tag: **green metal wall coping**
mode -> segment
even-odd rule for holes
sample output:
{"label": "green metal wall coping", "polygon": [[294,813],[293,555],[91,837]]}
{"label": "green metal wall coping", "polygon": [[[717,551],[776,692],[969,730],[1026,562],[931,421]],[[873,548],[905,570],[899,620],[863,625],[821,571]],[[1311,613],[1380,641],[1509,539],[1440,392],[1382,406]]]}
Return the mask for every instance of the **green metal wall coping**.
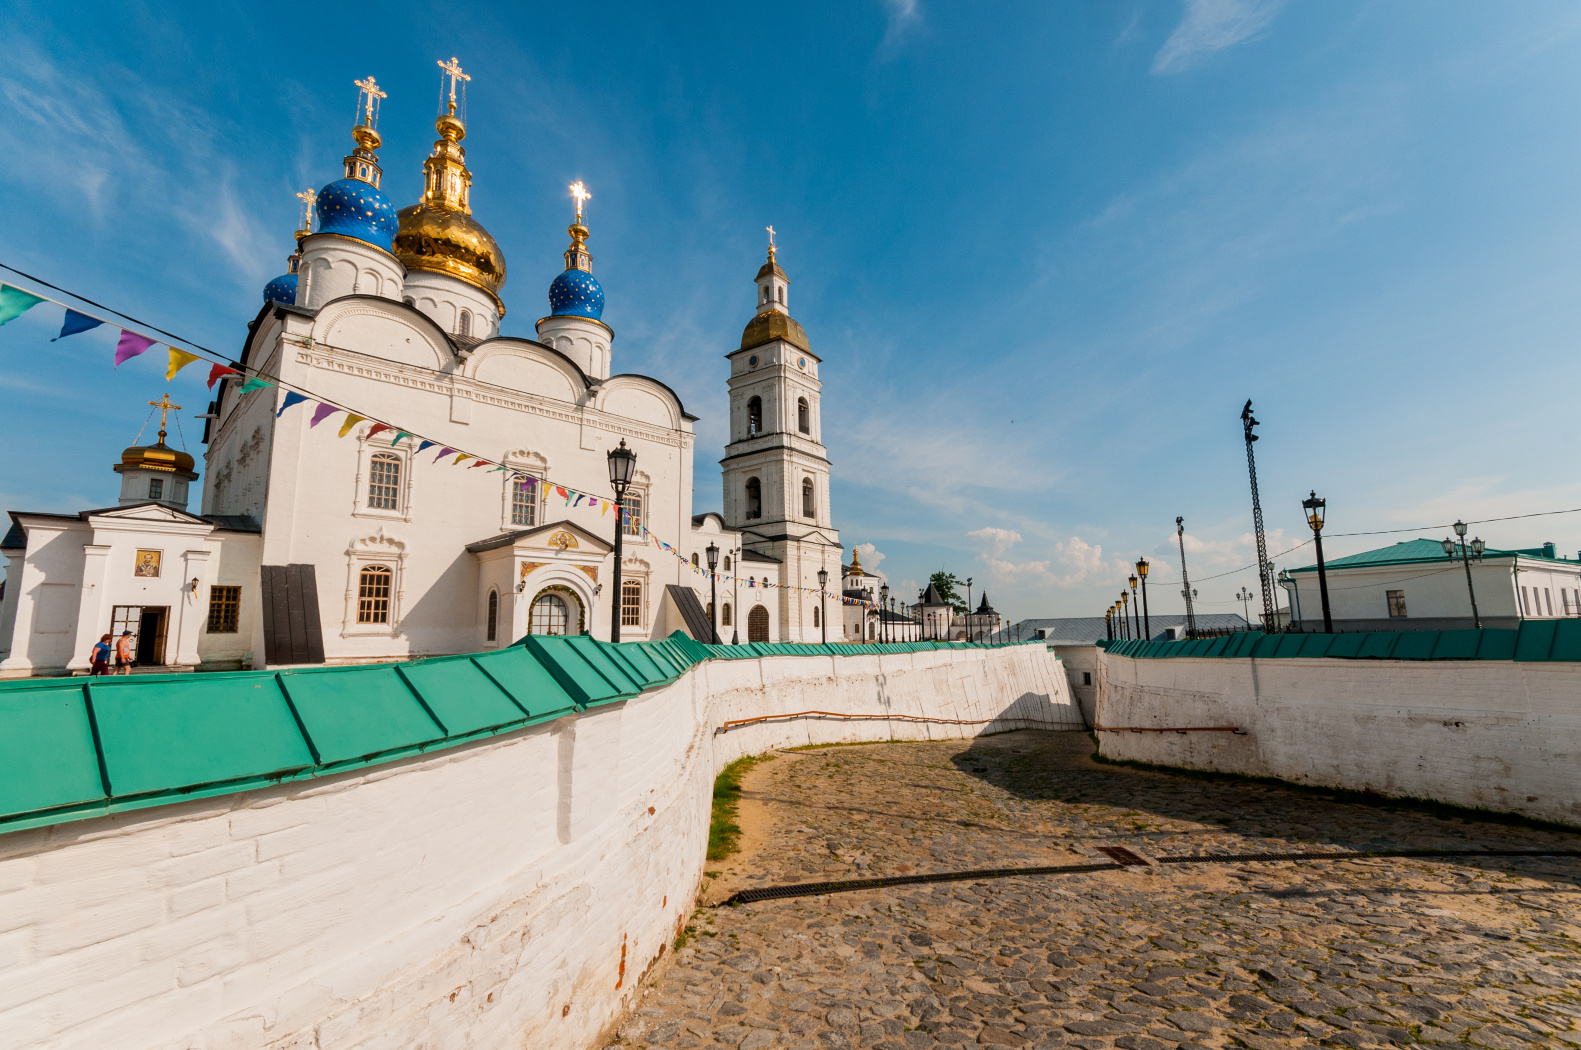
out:
{"label": "green metal wall coping", "polygon": [[1331,634],[1290,634],[1268,635],[1253,630],[1217,638],[1174,641],[1100,640],[1097,644],[1113,655],[1144,659],[1190,657],[1247,658],[1272,659],[1298,657],[1409,660],[1497,660],[1527,662],[1581,662],[1581,619],[1527,620],[1517,629],[1468,629],[1433,631],[1389,631]]}
{"label": "green metal wall coping", "polygon": [[613,644],[584,637],[529,636],[504,650],[395,663],[285,670],[0,681],[0,833],[319,777],[437,751],[629,698],[673,681],[702,660],[794,656],[899,654],[938,649],[999,648],[976,643],[919,642],[864,645],[761,643],[734,646],[702,644],[678,632],[665,640]]}

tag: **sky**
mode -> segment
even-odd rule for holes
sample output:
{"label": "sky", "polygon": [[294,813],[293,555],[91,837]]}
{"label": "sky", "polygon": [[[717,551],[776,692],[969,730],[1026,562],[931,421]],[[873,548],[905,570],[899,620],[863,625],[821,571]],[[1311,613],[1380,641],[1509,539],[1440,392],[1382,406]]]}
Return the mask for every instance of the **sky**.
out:
{"label": "sky", "polygon": [[[324,5],[263,16],[254,4],[5,4],[0,85],[0,186],[6,202],[0,261],[226,353],[235,352],[292,246],[300,191],[339,178],[360,78],[373,74],[389,94],[382,111],[384,190],[399,208],[418,199],[439,89],[438,59],[457,56],[466,70],[472,207],[507,256],[504,334],[530,337],[565,248],[569,182],[586,181],[594,269],[606,291],[616,369],[661,378],[698,417],[695,511],[719,508],[728,353],[755,309],[753,282],[772,223],[791,286],[790,306],[821,358],[834,525],[904,594],[941,568],[967,578],[1007,617],[1102,615],[1138,556],[1152,561],[1151,611],[1180,612],[1177,515],[1200,611],[1239,612],[1238,588],[1257,585],[1241,407],[1249,397],[1261,422],[1257,465],[1270,554],[1279,568],[1312,563],[1300,502],[1312,489],[1329,501],[1324,553],[1332,557],[1444,531],[1458,517],[1493,546],[1581,548],[1581,513],[1494,523],[1488,519],[1581,507],[1573,392],[1581,379],[1581,8],[1571,3],[1188,1],[947,4],[925,0],[784,4]],[[44,306],[0,328],[0,509],[73,511],[115,502],[114,463],[166,388],[184,408],[177,442],[201,457],[202,374],[194,367],[167,385],[158,367],[111,369],[107,329],[53,342],[60,310]]]}

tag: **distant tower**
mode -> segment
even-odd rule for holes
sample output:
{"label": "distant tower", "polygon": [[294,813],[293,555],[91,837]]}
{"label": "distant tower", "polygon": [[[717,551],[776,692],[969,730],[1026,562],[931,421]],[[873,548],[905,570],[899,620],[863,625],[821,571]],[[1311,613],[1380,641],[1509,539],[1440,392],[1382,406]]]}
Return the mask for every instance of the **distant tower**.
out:
{"label": "distant tower", "polygon": [[583,222],[583,204],[592,197],[580,180],[569,188],[576,202],[574,222],[567,228],[572,242],[564,254],[565,269],[552,283],[549,292],[551,314],[537,322],[539,341],[562,352],[594,379],[608,378],[611,370],[612,329],[600,319],[606,301],[603,289],[591,272],[591,257],[586,244],[590,232]]}
{"label": "distant tower", "polygon": [[[817,375],[821,360],[812,352],[804,329],[788,313],[788,278],[778,263],[771,226],[768,258],[756,276],[758,312],[746,326],[739,349],[730,354],[730,440],[723,461],[724,517],[730,528],[742,530],[744,549],[785,563],[784,581],[793,588],[817,589],[817,570],[825,567],[838,577],[843,557],[837,531],[832,528],[829,494],[830,463],[821,440],[821,383]],[[782,640],[815,641],[821,636],[811,617],[818,604],[816,594],[790,589],[777,591]]]}
{"label": "distant tower", "polygon": [[387,96],[371,77],[355,82],[359,90],[359,120],[352,130],[356,148],[344,158],[345,176],[319,190],[315,200],[319,229],[302,240],[296,304],[316,308],[336,298],[354,294],[400,299],[405,269],[390,251],[397,228],[397,213],[380,189],[382,174],[375,151],[382,141],[376,129],[379,101]]}

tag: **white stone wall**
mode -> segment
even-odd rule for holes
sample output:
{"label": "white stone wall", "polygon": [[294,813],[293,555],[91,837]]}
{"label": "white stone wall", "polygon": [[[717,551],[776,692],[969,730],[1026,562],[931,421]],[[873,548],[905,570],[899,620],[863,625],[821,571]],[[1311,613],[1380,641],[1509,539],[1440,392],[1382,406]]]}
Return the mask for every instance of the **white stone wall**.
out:
{"label": "white stone wall", "polygon": [[[322,780],[0,836],[0,1048],[310,1048],[591,1047],[629,1003],[642,973],[665,951],[694,906],[705,850],[713,776],[740,755],[809,742],[963,736],[1033,724],[1079,726],[1058,661],[1040,646],[883,656],[785,657],[703,663],[670,685],[627,701],[450,751]],[[998,721],[968,727],[880,721],[787,721],[717,733],[724,720],[811,709]]]}
{"label": "white stone wall", "polygon": [[1581,755],[1581,664],[1536,662],[1307,659],[1134,659],[1099,653],[1097,711],[1100,727],[1240,727],[1246,735],[1217,732],[1164,733],[1099,732],[1100,751],[1106,756],[1189,768],[1278,777],[1296,782],[1429,799],[1581,825],[1581,783],[1574,774]]}

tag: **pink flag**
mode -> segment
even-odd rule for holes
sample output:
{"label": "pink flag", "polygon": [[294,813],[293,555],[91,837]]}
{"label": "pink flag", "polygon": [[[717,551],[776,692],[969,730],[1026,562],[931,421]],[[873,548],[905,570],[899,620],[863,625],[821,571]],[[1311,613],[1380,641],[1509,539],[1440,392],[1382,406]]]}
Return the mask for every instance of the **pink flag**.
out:
{"label": "pink flag", "polygon": [[315,427],[321,422],[329,416],[341,410],[333,405],[320,403],[315,410],[310,423],[310,427]]}
{"label": "pink flag", "polygon": [[123,329],[117,345],[115,356],[115,367],[133,357],[143,354],[154,344],[154,340],[146,338],[131,331]]}

